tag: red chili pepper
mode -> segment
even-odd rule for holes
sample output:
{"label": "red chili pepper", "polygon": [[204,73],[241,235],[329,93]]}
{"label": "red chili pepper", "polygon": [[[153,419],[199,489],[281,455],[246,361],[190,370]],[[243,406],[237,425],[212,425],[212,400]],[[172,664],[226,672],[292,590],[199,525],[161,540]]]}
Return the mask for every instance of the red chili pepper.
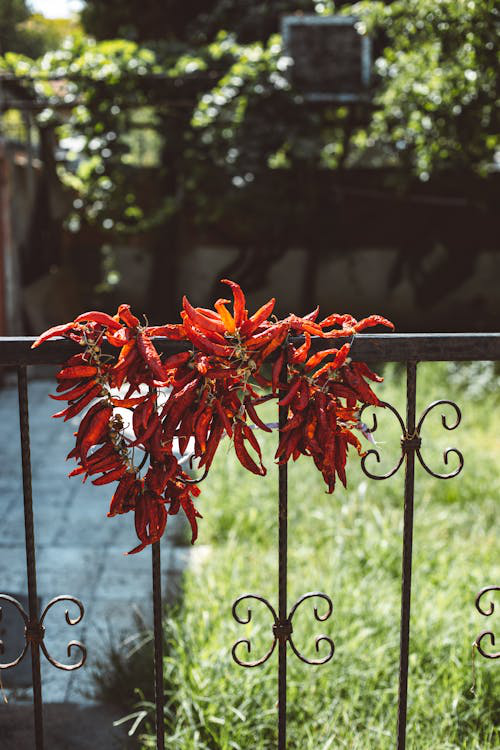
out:
{"label": "red chili pepper", "polygon": [[91,465],[102,460],[102,459],[115,454],[116,452],[113,444],[108,442],[103,444],[100,448],[96,449],[93,453],[88,456],[87,461],[87,465]]}
{"label": "red chili pepper", "polygon": [[222,279],[221,283],[229,285],[232,291],[234,300],[234,319],[236,328],[240,328],[247,319],[248,315],[246,308],[246,302],[244,294],[241,288],[237,283],[227,279]]}
{"label": "red chili pepper", "polygon": [[132,488],[135,481],[135,476],[131,473],[126,473],[120,480],[117,489],[116,489],[111,501],[109,511],[107,515],[110,517],[124,512],[123,508],[125,497]]}
{"label": "red chili pepper", "polygon": [[62,337],[67,332],[75,328],[79,328],[80,327],[75,325],[75,321],[50,328],[40,335],[33,344],[31,348],[35,348],[49,339],[56,337]]}
{"label": "red chili pepper", "polygon": [[243,467],[256,474],[262,476],[266,475],[266,469],[262,465],[259,467],[250,455],[244,445],[243,434],[243,423],[239,423],[235,426],[234,437],[234,446],[237,457]]}
{"label": "red chili pepper", "polygon": [[181,324],[167,324],[162,326],[150,326],[145,328],[146,334],[151,337],[165,337],[171,340],[182,340],[186,338],[184,329]]}
{"label": "red chili pepper", "polygon": [[366,318],[365,318],[358,322],[354,325],[354,329],[356,332],[360,332],[368,327],[372,327],[377,325],[381,325],[389,328],[394,331],[394,324],[390,321],[378,315],[372,315]]}
{"label": "red chili pepper", "polygon": [[260,308],[246,321],[241,325],[240,333],[242,337],[247,338],[251,336],[263,322],[269,318],[274,308],[276,300],[272,298]]}
{"label": "red chili pepper", "polygon": [[307,406],[309,402],[310,395],[310,391],[308,383],[302,378],[300,389],[296,395],[291,405],[294,411],[303,411]]}
{"label": "red chili pepper", "polygon": [[187,518],[190,524],[192,533],[191,540],[191,544],[194,544],[197,538],[198,534],[197,518],[202,518],[202,516],[195,507],[192,500],[189,496],[187,491],[180,495],[180,503]]}
{"label": "red chili pepper", "polygon": [[132,425],[135,436],[138,437],[140,433],[144,431],[148,423],[156,402],[156,396],[154,393],[149,395],[145,402],[141,404],[134,409],[132,420]]}
{"label": "red chili pepper", "polygon": [[83,463],[85,463],[88,452],[91,447],[101,442],[103,437],[107,434],[109,421],[112,415],[112,408],[108,406],[104,406],[94,414],[84,434],[79,447],[79,453]]}
{"label": "red chili pepper", "polygon": [[175,369],[189,361],[192,355],[192,353],[188,351],[180,352],[169,357],[163,362],[163,366],[164,370]]}
{"label": "red chili pepper", "polygon": [[91,322],[98,323],[108,328],[112,331],[116,331],[121,328],[121,324],[108,314],[98,311],[90,311],[80,315],[75,319],[74,323]]}
{"label": "red chili pepper", "polygon": [[99,461],[93,461],[89,463],[87,461],[86,467],[87,473],[90,475],[102,472],[106,472],[112,469],[117,468],[122,465],[123,459],[119,454],[115,453],[115,454],[104,458]]}
{"label": "red chili pepper", "polygon": [[155,431],[160,427],[160,419],[156,413],[154,413],[151,418],[145,430],[141,435],[137,436],[135,440],[130,443],[130,447],[134,447],[141,444],[145,446],[147,442],[151,437]]}
{"label": "red chili pepper", "polygon": [[357,451],[359,456],[363,456],[367,453],[363,451],[361,443],[357,437],[349,430],[346,429],[344,433],[346,438],[347,443],[355,447]]}
{"label": "red chili pepper", "polygon": [[354,403],[357,399],[357,395],[351,388],[346,385],[340,384],[335,382],[330,384],[329,388],[329,392],[334,396],[339,398],[343,398],[352,399],[354,396]]}
{"label": "red chili pepper", "polygon": [[122,327],[116,331],[112,332],[106,331],[106,340],[112,345],[116,347],[121,347],[129,341],[131,337],[131,329]]}
{"label": "red chili pepper", "polygon": [[305,434],[308,439],[312,439],[315,433],[317,422],[317,417],[313,409],[311,409],[308,414],[306,423],[305,428]]}
{"label": "red chili pepper", "polygon": [[146,363],[154,376],[160,381],[164,381],[166,374],[159,355],[150,338],[146,335],[144,331],[138,331],[137,336],[137,347],[140,355]]}
{"label": "red chili pepper", "polygon": [[215,354],[224,357],[228,357],[232,355],[233,351],[231,347],[224,345],[215,343],[202,334],[197,332],[189,323],[186,317],[185,322],[186,336],[202,351],[209,354]]}
{"label": "red chili pepper", "polygon": [[249,349],[259,349],[263,347],[278,335],[282,333],[283,328],[287,328],[282,323],[278,323],[272,325],[263,332],[246,339],[245,346]]}
{"label": "red chili pepper", "polygon": [[258,455],[262,467],[262,452],[256,436],[254,432],[246,423],[242,422],[242,427],[244,435]]}
{"label": "red chili pepper", "polygon": [[319,314],[319,309],[320,311],[319,304],[315,309],[315,310],[308,314],[304,316],[303,317],[304,320],[308,320],[314,322],[315,322]]}
{"label": "red chili pepper", "polygon": [[211,419],[212,421],[213,411],[211,407],[207,407],[198,417],[195,424],[194,432],[196,441],[198,442],[199,450],[202,454],[205,453],[207,446],[206,442]]}
{"label": "red chili pepper", "polygon": [[298,412],[288,419],[285,425],[279,430],[283,433],[287,432],[301,425],[305,421],[305,416],[302,412]]}
{"label": "red chili pepper", "polygon": [[278,402],[279,406],[288,406],[291,402],[298,391],[300,387],[301,383],[301,379],[297,376],[287,384],[289,389],[286,395]]}
{"label": "red chili pepper", "polygon": [[343,378],[347,383],[355,392],[360,400],[373,405],[379,405],[380,401],[368,385],[359,374],[351,367],[345,367],[343,371]]}
{"label": "red chili pepper", "polygon": [[290,328],[297,332],[308,332],[314,335],[321,336],[322,334],[322,330],[320,326],[309,319],[299,317],[294,314],[291,314],[284,320],[289,324]]}
{"label": "red chili pepper", "polygon": [[341,433],[337,433],[335,436],[335,466],[337,474],[344,487],[346,487],[346,475],[345,471],[346,459],[346,451],[347,449],[345,436]]}
{"label": "red chili pepper", "polygon": [[264,362],[263,361],[274,351],[282,344],[288,334],[288,326],[283,325],[281,330],[271,341],[263,350],[260,354],[260,361]]}
{"label": "red chili pepper", "polygon": [[337,354],[339,350],[336,347],[331,349],[326,349],[318,352],[308,359],[305,365],[305,371],[308,372],[312,370],[326,358],[326,357]]}
{"label": "red chili pepper", "polygon": [[250,398],[245,396],[244,403],[248,415],[257,427],[265,431],[271,433],[272,429],[266,424],[262,421],[257,412]]}
{"label": "red chili pepper", "polygon": [[72,379],[67,379],[60,382],[56,388],[56,392],[63,392],[73,388],[82,384],[82,380],[79,378],[70,378]]}
{"label": "red chili pepper", "polygon": [[224,426],[226,432],[230,439],[233,435],[233,430],[231,421],[225,410],[223,406],[217,398],[215,398],[214,401],[216,409],[221,419]]}
{"label": "red chili pepper", "polygon": [[289,437],[284,450],[278,463],[281,465],[287,463],[290,457],[296,449],[302,438],[302,433],[301,429],[297,429],[291,431],[287,434]]}
{"label": "red chili pepper", "polygon": [[362,362],[353,362],[350,366],[362,376],[366,377],[371,380],[377,382],[383,382],[383,377],[378,375],[370,369],[366,363]]}
{"label": "red chili pepper", "polygon": [[197,309],[192,306],[185,295],[183,298],[183,308],[193,325],[204,331],[209,330],[223,334],[225,333],[225,327],[221,319],[209,317]]}
{"label": "red chili pepper", "polygon": [[303,344],[298,348],[294,350],[292,360],[293,364],[300,364],[304,363],[307,357],[311,344],[311,335],[306,331],[304,335],[305,340]]}
{"label": "red chili pepper", "polygon": [[182,456],[187,448],[193,432],[194,413],[191,411],[186,411],[180,423],[178,433],[179,452]]}
{"label": "red chili pepper", "polygon": [[224,431],[224,427],[221,421],[215,416],[212,422],[208,439],[206,446],[206,450],[199,461],[199,466],[201,467],[205,466],[207,470],[210,468],[218,446]]}
{"label": "red chili pepper", "polygon": [[123,304],[119,306],[117,315],[128,327],[133,328],[138,327],[140,322],[138,318],[130,312],[130,305]]}
{"label": "red chili pepper", "polygon": [[50,398],[57,400],[61,400],[70,401],[75,399],[83,395],[93,388],[95,387],[95,381],[93,380],[83,382],[79,381],[79,384],[75,387],[59,395],[55,395],[49,394]]}
{"label": "red chili pepper", "polygon": [[64,417],[64,422],[80,413],[84,407],[97,397],[101,395],[102,389],[101,384],[96,384],[89,392],[73,403],[72,403],[65,409],[53,415],[54,418]]}
{"label": "red chili pepper", "polygon": [[65,367],[58,372],[56,376],[58,380],[73,379],[77,378],[80,379],[84,377],[90,377],[96,375],[98,372],[97,367],[89,365],[77,365],[75,366]]}
{"label": "red chili pepper", "polygon": [[93,417],[106,405],[106,401],[103,399],[91,407],[83,417],[80,423],[78,430],[75,434],[76,438],[76,444],[74,449],[68,454],[67,458],[75,457],[79,455],[79,451],[80,445]]}
{"label": "red chili pepper", "polygon": [[313,378],[316,379],[320,377],[324,374],[329,371],[333,371],[340,368],[345,362],[349,353],[350,349],[350,344],[344,344],[335,356],[333,361],[326,364],[313,374]]}
{"label": "red chili pepper", "polygon": [[272,392],[277,394],[281,372],[285,359],[285,352],[283,349],[276,360],[273,364],[271,381],[272,387]]}
{"label": "red chili pepper", "polygon": [[148,394],[139,397],[123,398],[124,399],[112,397],[110,399],[111,404],[118,407],[127,408],[132,408],[142,403],[149,398]]}
{"label": "red chili pepper", "polygon": [[355,318],[349,314],[339,314],[335,313],[326,317],[319,325],[323,328],[328,327],[326,326],[340,325],[344,328],[353,328],[357,322]]}

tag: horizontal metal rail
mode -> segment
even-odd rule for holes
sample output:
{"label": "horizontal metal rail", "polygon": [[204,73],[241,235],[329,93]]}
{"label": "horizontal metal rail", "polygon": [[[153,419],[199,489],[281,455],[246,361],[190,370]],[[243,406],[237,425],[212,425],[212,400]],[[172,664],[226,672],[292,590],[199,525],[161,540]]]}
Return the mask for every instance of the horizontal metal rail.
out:
{"label": "horizontal metal rail", "polygon": [[[437,333],[431,334],[409,333],[357,334],[354,339],[350,355],[355,360],[383,362],[438,361],[500,360],[500,333]],[[36,338],[30,337],[0,337],[0,365],[17,365],[58,364],[82,349],[79,345],[69,340],[63,339],[49,340],[36,349],[30,349]],[[155,344],[160,352],[175,352],[186,349],[186,345],[163,338],[154,338]],[[313,349],[318,350],[332,346],[328,339],[313,338]],[[351,339],[340,338],[335,340],[338,347]]]}
{"label": "horizontal metal rail", "polygon": [[[379,460],[378,451],[372,447],[360,462],[364,473],[373,480],[384,480],[394,475],[404,463],[405,468],[401,594],[400,649],[396,750],[405,750],[407,717],[414,503],[415,457],[426,472],[438,479],[450,479],[458,475],[465,462],[459,449],[449,448],[444,455],[444,463],[448,465],[448,456],[456,458],[457,465],[446,473],[439,473],[429,468],[424,459],[421,428],[427,413],[441,405],[449,405],[457,417],[451,424],[443,415],[442,423],[445,430],[454,430],[461,422],[460,408],[446,398],[429,405],[418,419],[416,415],[417,362],[426,361],[500,361],[500,333],[372,334],[355,335],[350,354],[352,359],[373,362],[401,362],[406,364],[406,421],[390,403],[382,403],[396,417],[401,427],[401,454],[396,464],[389,472],[379,475],[367,466],[367,461]],[[48,607],[63,598],[76,604],[80,610],[76,618],[65,617],[69,625],[77,624],[84,615],[83,605],[73,597],[55,597],[39,617],[36,602],[36,574],[29,441],[27,367],[34,365],[57,365],[82,349],[79,345],[67,339],[54,339],[35,349],[31,348],[35,339],[31,337],[0,338],[0,366],[16,366],[18,370],[26,542],[28,569],[29,615],[13,597],[0,593],[0,599],[15,605],[24,620],[26,645],[20,656],[11,664],[0,664],[0,669],[8,669],[19,663],[30,647],[32,660],[36,750],[44,749],[41,679],[40,674],[40,649],[53,666],[70,671],[81,668],[87,652],[82,644],[72,641],[71,645],[80,651],[81,657],[75,664],[63,665],[51,658],[45,647],[43,621]],[[305,600],[319,600],[324,609],[313,608],[317,622],[328,620],[334,607],[329,596],[319,591],[303,594],[288,612],[287,604],[288,521],[287,464],[279,466],[278,509],[278,609],[258,594],[244,594],[234,602],[232,611],[237,623],[248,624],[252,616],[249,607],[245,616],[238,607],[242,602],[259,601],[267,607],[273,618],[271,647],[263,657],[248,661],[237,655],[238,648],[245,645],[250,653],[251,643],[245,638],[238,640],[232,648],[233,659],[242,667],[257,667],[269,659],[278,643],[278,750],[286,750],[286,730],[287,646],[304,662],[313,665],[326,664],[334,656],[335,644],[329,636],[321,635],[316,638],[316,651],[323,644],[323,655],[316,659],[307,659],[294,644],[292,620],[296,610]],[[165,746],[164,723],[162,608],[160,544],[152,545],[152,592],[154,619],[154,652],[156,749],[163,750]],[[174,342],[164,338],[154,338],[155,344],[161,353],[171,353],[187,349],[187,342]],[[483,651],[481,641],[488,637],[495,646],[493,631],[483,631],[473,643],[480,654],[490,659],[499,659],[500,654]],[[479,601],[486,592],[498,590],[499,586],[489,586],[480,591],[475,604],[479,612],[487,617],[493,613],[493,603],[485,610]],[[311,348],[316,351],[331,347],[331,340],[314,337]],[[279,422],[282,427],[287,417],[287,407],[279,407]],[[352,339],[335,339],[336,347]],[[281,376],[284,381],[287,372],[285,363]],[[371,431],[378,429],[375,416]],[[109,351],[117,351],[109,345]]]}

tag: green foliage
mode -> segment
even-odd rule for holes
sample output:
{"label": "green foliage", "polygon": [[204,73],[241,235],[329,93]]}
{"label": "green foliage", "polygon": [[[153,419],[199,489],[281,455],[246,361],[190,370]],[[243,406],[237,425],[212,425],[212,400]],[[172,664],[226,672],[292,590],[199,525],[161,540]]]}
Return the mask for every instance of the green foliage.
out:
{"label": "green foliage", "polygon": [[[338,10],[360,15],[359,30],[375,36],[377,81],[372,117],[361,119],[349,107],[332,105],[313,106],[291,89],[286,75],[289,64],[279,34],[279,16],[286,11],[333,12],[331,2],[283,0],[274,4],[221,0],[193,5],[179,2],[86,2],[82,20],[96,37],[127,37],[96,40],[76,37],[36,61],[9,53],[0,60],[0,67],[23,75],[68,77],[61,90],[38,83],[34,89],[48,97],[48,107],[39,115],[40,124],[54,123],[71,159],[59,169],[64,182],[78,191],[70,227],[77,229],[82,219],[114,232],[134,232],[159,227],[184,214],[193,223],[207,227],[232,211],[235,218],[230,231],[255,243],[253,214],[260,213],[264,235],[289,224],[289,204],[273,200],[277,190],[309,208],[320,205],[317,170],[336,170],[365,165],[395,167],[405,182],[451,173],[465,178],[488,173],[499,145],[493,107],[498,85],[494,41],[499,12],[492,0],[417,0],[336,5]],[[51,100],[63,98],[69,107],[62,112],[50,109]],[[147,190],[153,170],[156,190]],[[267,217],[263,207],[272,205],[273,217]]]}
{"label": "green foliage", "polygon": [[78,32],[78,22],[68,19],[49,19],[38,13],[31,13],[25,0],[0,0],[0,53],[12,52],[21,54],[34,58],[39,57],[49,50],[57,48],[62,42],[65,37]]}
{"label": "green foliage", "polygon": [[236,36],[239,42],[244,44],[255,41],[265,41],[279,30],[280,19],[283,14],[297,12],[316,13],[333,12],[333,0],[273,0],[272,4],[264,0],[197,0],[186,3],[181,0],[165,0],[159,4],[156,0],[129,0],[125,3],[120,0],[86,0],[82,14],[82,20],[87,32],[99,39],[122,37],[141,42],[183,42],[194,47],[199,47],[214,40],[221,29],[230,29]]}
{"label": "green foliage", "polygon": [[[6,51],[24,52],[29,54],[30,50],[26,48],[25,42],[19,29],[20,25],[28,19],[30,14],[25,0],[0,0],[0,51],[3,55]],[[35,56],[39,53],[36,51]]]}
{"label": "green foliage", "polygon": [[[313,603],[304,603],[294,616],[294,642],[302,652],[314,659],[314,636],[326,632],[337,646],[332,662],[320,667],[305,666],[288,650],[288,747],[294,750],[326,750],[334,748],[391,750],[395,743],[399,640],[403,470],[388,481],[370,481],[359,471],[359,458],[350,455],[348,487],[326,496],[318,473],[305,458],[289,467],[289,606],[307,591],[322,590],[333,598],[333,616],[321,624],[314,619]],[[447,364],[421,364],[418,369],[418,414],[432,401],[445,395],[459,402],[464,420],[454,434],[442,429],[439,408],[429,415],[423,428],[422,456],[435,471],[454,468],[442,465],[442,450],[452,444],[463,450],[466,464],[460,477],[446,481],[430,478],[417,463],[416,478],[408,728],[409,750],[494,750],[500,741],[500,674],[495,663],[476,657],[477,686],[472,694],[471,642],[489,623],[473,607],[477,591],[500,574],[495,526],[499,480],[495,468],[499,442],[492,396],[464,395],[463,386],[441,388],[449,373]],[[192,567],[186,574],[182,607],[169,612],[165,622],[166,653],[164,667],[166,747],[178,750],[230,750],[276,747],[276,652],[263,667],[245,670],[232,663],[231,647],[239,638],[251,639],[251,658],[259,658],[271,645],[271,615],[259,602],[252,603],[252,624],[240,626],[231,617],[231,603],[245,591],[266,596],[273,605],[277,602],[277,469],[271,464],[277,436],[264,436],[269,475],[263,479],[250,476],[224,448],[212,467],[209,484],[202,485],[200,537]],[[109,691],[114,692],[113,682],[123,697],[123,682],[140,689],[141,703],[129,692],[127,712],[134,707],[149,714],[140,727],[143,748],[154,748],[151,678],[133,682],[140,669],[133,659],[130,677],[122,663],[119,671],[107,673]],[[381,465],[369,458],[368,466],[380,473],[389,470],[398,454],[400,428],[391,414],[378,410]],[[400,371],[388,366],[378,393],[404,413],[404,382]],[[249,658],[244,646],[239,647],[240,658]],[[264,416],[276,418],[271,407]]]}
{"label": "green foliage", "polygon": [[369,130],[360,134],[359,144],[387,146],[396,151],[402,164],[418,174],[421,180],[428,180],[432,173],[452,170],[466,172],[475,171],[484,176],[491,169],[499,144],[497,111],[498,83],[498,34],[500,27],[500,9],[494,0],[396,0],[388,5],[381,2],[361,2],[351,8],[362,20],[362,29],[368,33],[384,33],[385,47],[375,63],[380,82],[375,99],[376,110]]}

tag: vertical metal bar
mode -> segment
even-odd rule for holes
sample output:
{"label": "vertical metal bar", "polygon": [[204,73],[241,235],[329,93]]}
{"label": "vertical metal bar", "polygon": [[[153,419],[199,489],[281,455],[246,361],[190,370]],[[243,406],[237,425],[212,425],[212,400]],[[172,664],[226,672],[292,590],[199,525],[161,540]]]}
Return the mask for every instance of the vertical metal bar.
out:
{"label": "vertical metal bar", "polygon": [[164,702],[163,679],[163,646],[162,613],[161,572],[160,541],[152,544],[152,577],[153,599],[154,637],[154,666],[155,688],[156,726],[156,744],[157,750],[164,750],[165,746],[164,741]]}
{"label": "vertical metal bar", "polygon": [[[404,516],[402,566],[401,622],[400,637],[400,655],[397,746],[398,750],[405,750],[406,740],[408,669],[410,630],[411,585],[414,503],[414,477],[415,455],[414,450],[407,450],[405,454]],[[416,361],[407,361],[406,416],[406,430],[409,437],[413,436],[415,429],[416,395]]]}
{"label": "vertical metal bar", "polygon": [[[279,468],[279,509],[278,571],[279,607],[278,615],[280,623],[284,623],[287,618],[287,519],[288,515],[287,476],[287,464],[281,464]],[[286,746],[286,692],[287,670],[287,640],[279,637],[278,646],[278,750],[285,750]],[[286,424],[288,412],[288,406],[279,406],[279,422],[280,430]],[[285,359],[280,377],[280,382],[287,382],[287,363],[285,354]]]}
{"label": "vertical metal bar", "polygon": [[[19,366],[17,371],[18,377],[18,394],[21,448],[24,507],[25,536],[30,626],[32,626],[38,622],[38,608],[36,570],[34,528],[32,498],[29,423],[27,375],[27,366]],[[32,682],[33,688],[34,710],[35,745],[36,750],[44,750],[43,727],[42,700],[39,644],[31,639]]]}

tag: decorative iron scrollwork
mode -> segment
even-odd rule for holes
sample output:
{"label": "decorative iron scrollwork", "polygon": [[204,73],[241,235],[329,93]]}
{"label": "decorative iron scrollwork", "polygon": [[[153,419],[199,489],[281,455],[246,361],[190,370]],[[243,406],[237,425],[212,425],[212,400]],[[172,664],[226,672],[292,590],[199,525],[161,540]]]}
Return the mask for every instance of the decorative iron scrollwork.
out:
{"label": "decorative iron scrollwork", "polygon": [[327,663],[334,656],[335,646],[333,640],[325,635],[316,636],[315,643],[316,650],[319,654],[321,642],[326,642],[329,647],[328,653],[323,657],[316,659],[310,659],[304,656],[296,646],[292,638],[293,628],[292,621],[296,611],[305,600],[312,598],[322,599],[328,605],[325,614],[320,614],[316,605],[314,609],[315,619],[320,622],[327,620],[333,612],[333,605],[331,600],[326,594],[318,592],[310,592],[305,594],[295,603],[286,619],[280,620],[271,604],[263,597],[252,594],[246,594],[239,597],[233,604],[232,613],[235,620],[241,624],[248,624],[252,618],[252,610],[248,607],[246,617],[239,615],[237,610],[240,603],[245,600],[252,599],[262,602],[269,610],[273,617],[273,624],[272,628],[273,638],[272,644],[266,654],[259,659],[251,661],[245,661],[239,658],[236,652],[239,644],[245,644],[248,652],[251,653],[251,641],[247,639],[241,639],[235,642],[232,648],[232,657],[237,664],[243,667],[253,667],[258,666],[266,662],[274,652],[277,642],[288,642],[296,656],[305,663],[312,665],[319,665]]}
{"label": "decorative iron scrollwork", "polygon": [[[410,435],[401,416],[395,407],[385,401],[380,404],[393,413],[397,419],[402,429],[401,446],[401,454],[395,466],[389,471],[382,475],[375,474],[367,468],[366,463],[369,457],[373,455],[378,463],[380,463],[380,455],[377,449],[369,449],[361,461],[361,466],[364,473],[369,477],[376,480],[387,479],[395,474],[401,466],[407,453],[414,451],[421,465],[427,473],[436,478],[449,479],[458,475],[463,468],[464,460],[462,453],[457,448],[447,448],[443,454],[443,461],[447,467],[450,454],[455,454],[458,459],[458,467],[449,473],[437,473],[428,466],[421,453],[421,429],[427,415],[435,408],[440,405],[450,405],[455,412],[456,418],[453,424],[449,424],[445,414],[441,415],[442,426],[449,431],[456,429],[461,421],[461,412],[457,404],[450,400],[442,399],[430,404],[423,412],[414,431]],[[373,434],[378,428],[377,417],[373,413],[373,425],[367,429]],[[362,413],[371,405],[366,404],[361,408],[359,416],[361,422]]]}
{"label": "decorative iron scrollwork", "polygon": [[[489,653],[484,650],[481,643],[484,638],[488,637],[492,646],[495,646],[495,637],[493,632],[485,630],[479,634],[473,644],[482,656],[488,659],[496,659],[500,658],[500,652]],[[488,609],[483,609],[481,602],[482,597],[488,592],[496,591],[500,591],[500,586],[489,586],[482,588],[476,597],[475,604],[476,608],[480,614],[487,617],[492,615],[495,610],[495,604],[490,600]]]}
{"label": "decorative iron scrollwork", "polygon": [[[67,654],[70,659],[74,648],[81,653],[80,660],[73,664],[63,664],[52,657],[49,653],[44,642],[45,632],[44,620],[49,610],[57,603],[62,601],[74,603],[80,612],[72,619],[67,608],[65,612],[66,623],[72,626],[80,623],[84,615],[84,607],[81,601],[74,597],[67,595],[57,596],[46,605],[39,619],[30,620],[28,615],[18,600],[6,594],[0,594],[0,600],[8,602],[14,606],[21,616],[25,625],[25,644],[19,656],[9,663],[0,663],[0,669],[7,669],[17,666],[23,659],[30,645],[34,645],[40,648],[49,662],[60,670],[71,671],[81,668],[85,662],[87,653],[85,646],[77,640],[70,641],[67,646]],[[0,639],[0,654],[4,653],[4,643]],[[2,610],[0,606],[0,621],[2,616]]]}

